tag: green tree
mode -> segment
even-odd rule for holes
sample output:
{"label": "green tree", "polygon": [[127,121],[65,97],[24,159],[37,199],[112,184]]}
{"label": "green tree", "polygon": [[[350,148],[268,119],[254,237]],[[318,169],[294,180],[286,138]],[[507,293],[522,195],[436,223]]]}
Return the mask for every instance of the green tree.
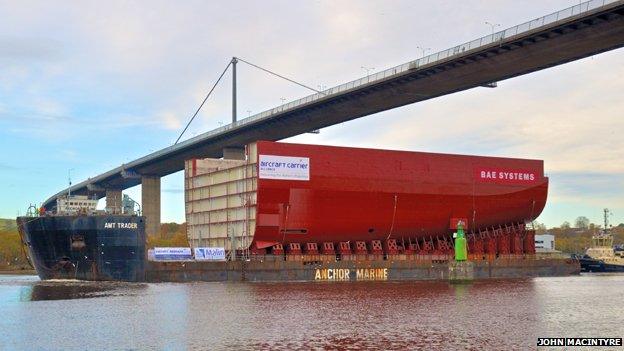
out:
{"label": "green tree", "polygon": [[535,229],[536,233],[537,234],[543,234],[547,232],[547,228],[545,224],[536,221],[532,223]]}
{"label": "green tree", "polygon": [[584,230],[589,228],[589,226],[590,222],[588,218],[584,216],[580,216],[576,218],[575,223],[575,227]]}

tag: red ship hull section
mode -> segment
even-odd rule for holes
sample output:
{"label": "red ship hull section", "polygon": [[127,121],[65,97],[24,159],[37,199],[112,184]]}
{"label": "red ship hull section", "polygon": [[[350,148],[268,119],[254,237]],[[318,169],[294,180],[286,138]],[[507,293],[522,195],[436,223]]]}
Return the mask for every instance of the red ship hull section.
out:
{"label": "red ship hull section", "polygon": [[449,234],[458,220],[464,221],[469,231],[535,219],[544,208],[548,189],[548,178],[543,176],[543,161],[535,160],[350,148],[268,142],[260,141],[257,145],[257,154],[309,158],[309,180],[267,179],[259,175],[257,197],[258,201],[254,247],[261,248],[280,243],[359,241],[417,238]]}

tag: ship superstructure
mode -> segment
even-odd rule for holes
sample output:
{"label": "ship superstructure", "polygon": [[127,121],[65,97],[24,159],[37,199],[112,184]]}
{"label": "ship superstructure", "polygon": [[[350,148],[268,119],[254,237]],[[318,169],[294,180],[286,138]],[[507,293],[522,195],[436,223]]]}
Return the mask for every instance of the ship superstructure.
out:
{"label": "ship superstructure", "polygon": [[87,214],[93,214],[96,212],[98,201],[97,199],[92,199],[87,196],[81,195],[68,195],[57,198],[56,214],[76,214],[80,213]]}

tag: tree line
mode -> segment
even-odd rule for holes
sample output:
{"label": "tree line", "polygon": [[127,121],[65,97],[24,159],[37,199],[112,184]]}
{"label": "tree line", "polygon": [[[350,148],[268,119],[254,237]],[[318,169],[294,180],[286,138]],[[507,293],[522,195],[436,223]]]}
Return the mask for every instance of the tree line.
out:
{"label": "tree line", "polygon": [[[586,216],[580,216],[575,219],[573,227],[568,221],[563,222],[560,226],[548,228],[542,223],[535,222],[534,226],[536,230],[536,234],[543,234],[547,233],[555,236],[555,248],[566,253],[570,253],[583,254],[590,245],[592,236],[603,230],[603,225],[592,223]],[[620,245],[624,244],[624,223],[621,223],[616,226],[609,227],[610,231],[614,238],[614,245]]]}

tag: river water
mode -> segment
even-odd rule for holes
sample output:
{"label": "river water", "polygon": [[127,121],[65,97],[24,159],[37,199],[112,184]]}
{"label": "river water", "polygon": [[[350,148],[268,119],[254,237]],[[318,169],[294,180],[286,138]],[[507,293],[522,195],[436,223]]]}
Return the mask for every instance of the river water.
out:
{"label": "river water", "polygon": [[458,284],[443,282],[357,282],[291,283],[206,283],[154,284],[53,281],[41,282],[37,277],[0,275],[0,350],[255,350],[259,349],[292,350],[348,350],[371,349],[400,350],[447,350],[451,349],[488,350],[536,349],[536,337],[624,337],[624,275],[585,275],[568,277],[481,281]]}

